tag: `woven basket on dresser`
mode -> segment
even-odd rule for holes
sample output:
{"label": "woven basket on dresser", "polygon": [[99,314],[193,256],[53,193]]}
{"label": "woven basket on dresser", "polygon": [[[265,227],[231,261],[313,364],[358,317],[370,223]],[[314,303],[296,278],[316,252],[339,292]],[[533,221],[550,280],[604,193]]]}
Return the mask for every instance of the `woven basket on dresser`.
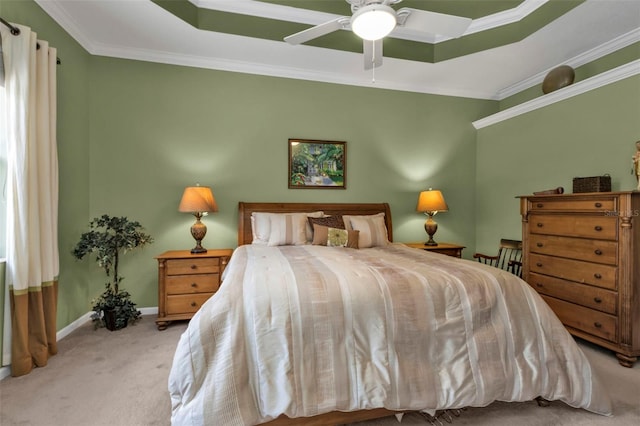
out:
{"label": "woven basket on dresser", "polygon": [[608,175],[602,175],[604,176],[582,177],[577,177],[573,179],[573,192],[576,193],[605,192],[611,192],[611,177]]}

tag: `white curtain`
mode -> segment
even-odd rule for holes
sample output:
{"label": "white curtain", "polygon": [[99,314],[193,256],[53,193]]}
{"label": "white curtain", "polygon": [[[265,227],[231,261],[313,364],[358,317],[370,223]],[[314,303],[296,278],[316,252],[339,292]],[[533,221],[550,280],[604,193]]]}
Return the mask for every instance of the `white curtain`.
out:
{"label": "white curtain", "polygon": [[17,25],[20,35],[12,35],[6,27],[1,27],[5,78],[4,103],[0,109],[5,116],[5,138],[7,145],[6,285],[8,286],[11,317],[11,358],[12,376],[27,374],[33,367],[46,365],[49,356],[57,352],[56,333],[57,285],[59,266],[57,225],[58,205],[58,174],[56,132],[56,49],[49,47],[48,42],[37,39],[37,35],[27,27]]}

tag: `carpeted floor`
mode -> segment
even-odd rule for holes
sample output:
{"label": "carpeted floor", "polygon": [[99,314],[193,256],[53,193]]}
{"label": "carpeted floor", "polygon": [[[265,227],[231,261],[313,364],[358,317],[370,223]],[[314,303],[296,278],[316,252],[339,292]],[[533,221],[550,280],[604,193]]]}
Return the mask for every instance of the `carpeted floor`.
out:
{"label": "carpeted floor", "polygon": [[[17,378],[8,377],[0,382],[0,425],[5,426],[21,425],[48,426],[61,426],[110,425],[115,426],[170,425],[170,406],[167,388],[167,378],[176,344],[180,335],[186,329],[186,322],[174,323],[161,332],[156,329],[153,316],[147,316],[137,324],[116,332],[101,329],[94,331],[90,322],[59,342],[59,354],[51,358],[47,367],[34,370],[31,374]],[[635,426],[640,424],[640,361],[631,369],[621,367],[611,352],[585,342],[579,341],[581,346],[610,391],[615,407],[615,417],[605,417],[569,407],[559,402],[553,402],[547,407],[539,407],[535,402],[517,403],[495,403],[483,408],[467,408],[458,414],[451,412],[450,418],[442,417],[434,424],[471,425],[559,426],[563,425],[598,426],[602,425]],[[430,425],[424,417],[414,413],[406,415],[400,426]],[[388,426],[399,425],[394,417],[361,423],[357,426]]]}

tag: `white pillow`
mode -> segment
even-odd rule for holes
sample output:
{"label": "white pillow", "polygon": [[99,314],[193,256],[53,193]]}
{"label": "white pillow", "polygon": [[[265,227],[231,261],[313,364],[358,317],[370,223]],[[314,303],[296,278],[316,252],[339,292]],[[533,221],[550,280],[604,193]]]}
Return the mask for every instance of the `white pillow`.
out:
{"label": "white pillow", "polygon": [[343,216],[346,228],[359,231],[359,235],[358,244],[359,248],[367,248],[372,247],[385,246],[389,244],[387,229],[385,223],[384,213],[380,213],[375,215],[361,216]]}
{"label": "white pillow", "polygon": [[[315,211],[317,212],[303,213],[280,213],[258,212],[253,212],[251,217],[252,237],[252,244],[261,245],[267,245],[269,242],[271,231],[270,216],[277,216],[296,215],[303,218],[306,222],[308,217],[321,217],[325,214],[321,211]],[[313,239],[313,231],[310,224],[306,223],[305,228],[305,236],[308,243]]]}

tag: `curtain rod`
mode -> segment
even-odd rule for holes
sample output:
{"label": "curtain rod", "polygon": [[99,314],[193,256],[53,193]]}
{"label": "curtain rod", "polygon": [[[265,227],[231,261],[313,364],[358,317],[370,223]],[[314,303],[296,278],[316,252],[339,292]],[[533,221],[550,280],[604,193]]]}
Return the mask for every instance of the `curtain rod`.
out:
{"label": "curtain rod", "polygon": [[[1,17],[0,18],[0,22],[9,28],[12,35],[16,36],[20,34],[20,30],[18,27],[14,26],[7,21]],[[61,62],[59,58],[57,56],[56,60],[56,64],[61,64]],[[37,49],[40,49],[40,46],[38,42],[36,45]]]}
{"label": "curtain rod", "polygon": [[20,34],[20,30],[19,28],[14,26],[7,21],[0,17],[0,22],[9,28],[11,34],[16,36]]}

